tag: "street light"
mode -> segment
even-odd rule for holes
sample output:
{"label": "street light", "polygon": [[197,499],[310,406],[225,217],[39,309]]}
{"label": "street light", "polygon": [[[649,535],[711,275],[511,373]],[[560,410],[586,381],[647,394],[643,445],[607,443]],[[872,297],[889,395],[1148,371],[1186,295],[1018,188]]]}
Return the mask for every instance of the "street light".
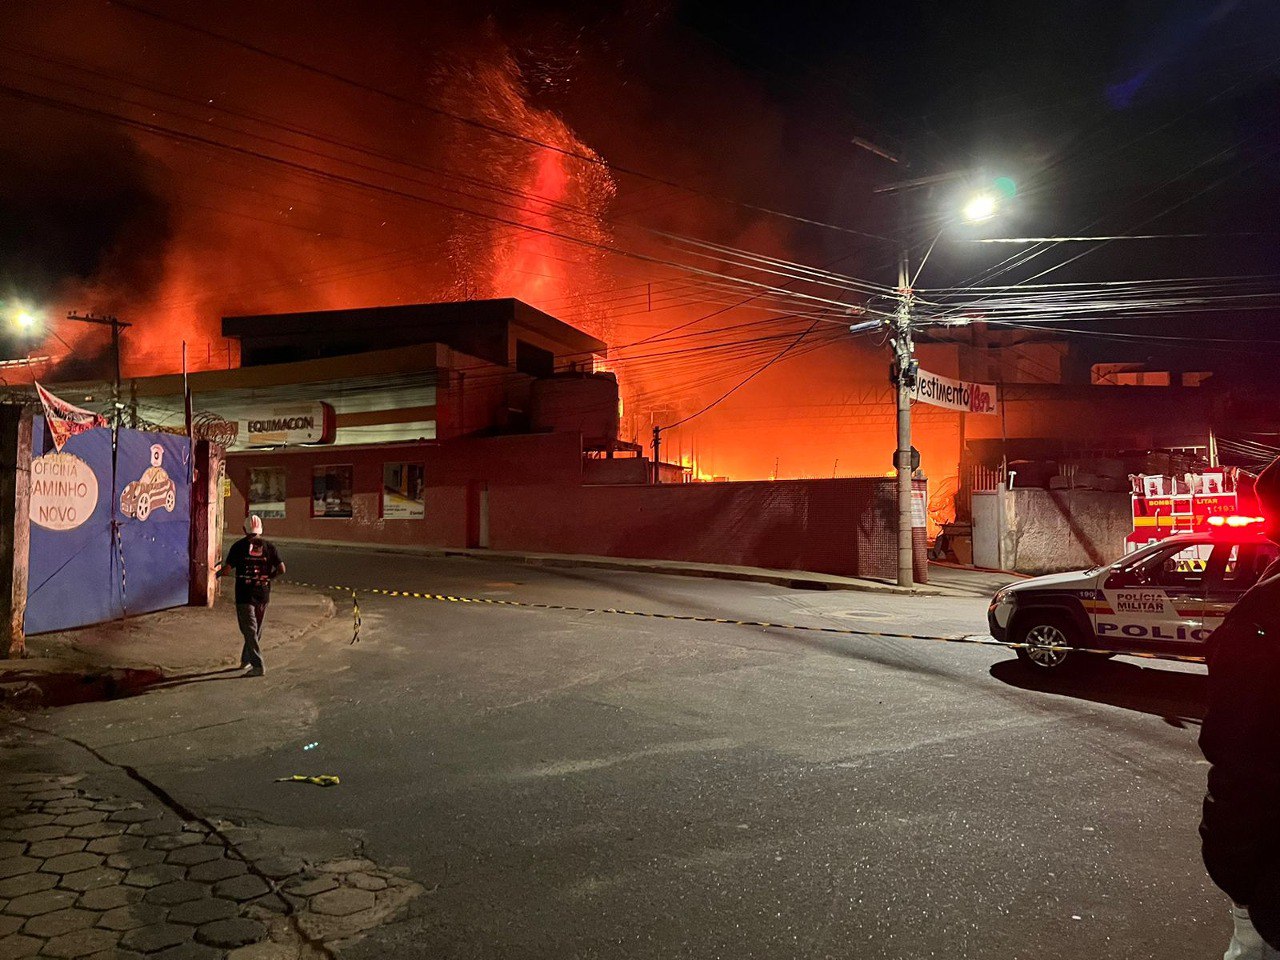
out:
{"label": "street light", "polygon": [[985,191],[973,195],[965,204],[961,212],[962,219],[970,223],[979,223],[990,219],[995,216],[999,209],[999,201],[994,194]]}
{"label": "street light", "polygon": [[20,332],[29,332],[40,323],[39,311],[22,301],[14,301],[5,305],[4,312],[10,325]]}
{"label": "street light", "polygon": [[[890,371],[896,394],[896,447],[894,463],[896,469],[898,512],[897,522],[898,546],[897,581],[899,586],[910,587],[914,584],[914,529],[913,514],[911,398],[918,376],[918,365],[914,357],[913,320],[914,282],[933,248],[931,244],[913,278],[910,261],[910,240],[907,234],[905,191],[970,177],[963,174],[942,174],[877,187],[876,193],[898,193],[902,200],[902,235],[899,242],[898,303],[890,323],[893,358]],[[958,205],[958,217],[954,214],[946,219],[934,240],[934,245],[952,222],[979,223],[990,219],[1000,212],[1003,199],[1010,199],[1017,193],[1013,179],[1002,177],[992,181]]]}
{"label": "street light", "polygon": [[[115,421],[118,425],[121,420],[121,359],[120,338],[122,330],[131,327],[130,323],[119,321],[115,316],[98,316],[91,314],[80,314],[73,311],[66,314],[66,320],[111,328],[112,350],[114,360],[113,401]],[[36,335],[45,324],[42,312],[20,301],[13,301],[5,306],[4,312],[10,325],[21,334],[28,336]]]}

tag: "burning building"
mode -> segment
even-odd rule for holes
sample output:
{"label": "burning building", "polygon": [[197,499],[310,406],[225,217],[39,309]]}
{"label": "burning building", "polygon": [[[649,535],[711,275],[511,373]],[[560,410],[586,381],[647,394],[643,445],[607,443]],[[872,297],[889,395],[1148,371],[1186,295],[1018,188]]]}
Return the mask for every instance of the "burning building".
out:
{"label": "burning building", "polygon": [[[893,484],[876,478],[682,484],[687,472],[677,464],[652,463],[620,433],[618,381],[613,373],[595,368],[607,358],[607,344],[519,301],[507,299],[225,318],[223,331],[239,340],[240,367],[189,375],[194,406],[205,421],[227,424],[226,519],[232,530],[251,512],[264,517],[281,540],[387,544],[424,549],[489,549],[721,563],[887,578],[896,563]],[[123,388],[130,418],[181,431],[185,414],[182,376],[129,378]],[[105,384],[61,384],[55,389],[92,407],[111,392]],[[925,579],[923,526],[918,532],[918,577]]]}

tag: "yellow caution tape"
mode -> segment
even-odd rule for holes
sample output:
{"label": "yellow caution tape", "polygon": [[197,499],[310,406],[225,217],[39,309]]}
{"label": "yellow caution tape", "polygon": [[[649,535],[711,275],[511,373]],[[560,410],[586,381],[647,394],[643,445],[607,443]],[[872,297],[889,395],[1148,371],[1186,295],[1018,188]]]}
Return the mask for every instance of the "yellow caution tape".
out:
{"label": "yellow caution tape", "polygon": [[334,786],[340,784],[340,778],[335,775],[325,775],[311,776],[297,774],[287,777],[276,778],[275,782],[289,782],[308,783],[323,787]]}
{"label": "yellow caution tape", "polygon": [[356,591],[355,589],[351,589],[351,595],[353,607],[353,636],[350,643],[355,645],[360,639],[360,632],[362,624],[362,617]]}
{"label": "yellow caution tape", "polygon": [[[354,602],[357,592],[387,597],[556,611],[641,617],[679,621],[800,631],[839,635],[942,642],[1005,647],[1009,649],[1031,649],[1099,654],[1117,654],[1140,658],[1204,664],[1205,658],[1201,656],[1139,652],[1123,652],[1114,650],[999,641],[992,637],[976,635],[952,636],[921,635],[836,627],[823,627],[693,615],[627,610],[616,608],[596,608],[490,598],[481,598],[373,588],[354,588],[343,585],[326,585],[287,580],[293,585],[315,589],[349,592]],[[357,638],[360,614],[356,603]]]}

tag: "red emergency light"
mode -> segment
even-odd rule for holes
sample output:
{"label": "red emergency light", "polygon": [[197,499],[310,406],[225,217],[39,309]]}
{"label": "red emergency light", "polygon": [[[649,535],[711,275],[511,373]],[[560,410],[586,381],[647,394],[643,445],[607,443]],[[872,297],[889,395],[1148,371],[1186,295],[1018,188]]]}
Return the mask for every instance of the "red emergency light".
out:
{"label": "red emergency light", "polygon": [[1234,515],[1215,515],[1209,517],[1207,521],[1210,526],[1219,527],[1243,528],[1254,525],[1265,523],[1265,517],[1257,517]]}

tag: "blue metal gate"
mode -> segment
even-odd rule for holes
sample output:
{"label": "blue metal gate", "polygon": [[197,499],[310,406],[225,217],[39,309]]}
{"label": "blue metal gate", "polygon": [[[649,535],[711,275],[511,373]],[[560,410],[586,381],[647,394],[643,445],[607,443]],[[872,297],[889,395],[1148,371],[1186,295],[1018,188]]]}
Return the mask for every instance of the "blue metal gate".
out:
{"label": "blue metal gate", "polygon": [[111,430],[97,428],[69,438],[60,453],[54,450],[43,417],[36,416],[33,426],[29,568],[25,631],[31,634],[78,627],[185,604],[190,591],[191,445],[185,436],[120,429],[114,459]]}

